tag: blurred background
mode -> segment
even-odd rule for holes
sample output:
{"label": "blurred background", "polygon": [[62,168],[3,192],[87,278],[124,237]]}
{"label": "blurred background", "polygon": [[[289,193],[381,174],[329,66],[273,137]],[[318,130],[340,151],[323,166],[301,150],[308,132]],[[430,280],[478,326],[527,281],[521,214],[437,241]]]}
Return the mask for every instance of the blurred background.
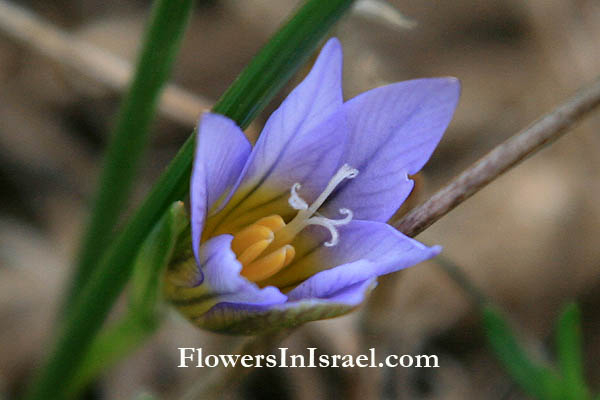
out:
{"label": "blurred background", "polygon": [[[98,62],[96,71],[77,58],[40,50],[39,42],[50,37],[32,29],[29,38],[12,34],[0,12],[0,398],[11,399],[21,390],[49,344],[59,302],[95,184],[102,153],[121,93],[123,60],[133,61],[151,2],[140,0],[24,0],[14,3],[62,32],[61,38],[92,53],[101,48],[116,64]],[[408,31],[357,13],[348,15],[332,34],[340,38],[345,52],[344,83],[347,98],[378,85],[419,77],[457,76],[464,89],[458,111],[439,148],[420,176],[418,190],[411,196],[409,204],[416,205],[478,158],[600,74],[600,3],[594,0],[531,0],[437,1],[397,0],[389,2],[418,24]],[[586,371],[594,391],[600,390],[600,145],[600,114],[595,114],[555,144],[503,176],[419,236],[421,242],[444,245],[444,257],[458,265],[484,293],[503,307],[532,351],[546,357],[544,348],[561,305],[570,298],[578,300],[583,309]],[[360,354],[375,346],[380,354],[438,354],[441,369],[269,369],[252,373],[230,397],[249,399],[524,399],[486,347],[475,306],[466,293],[451,280],[435,260],[383,280],[369,304],[348,317],[305,325],[281,344],[300,354],[309,346],[331,354]],[[132,211],[193,128],[197,114],[216,100],[299,1],[291,0],[199,0],[171,81],[178,87],[154,125],[153,136],[131,204]],[[211,372],[201,369],[178,369],[178,347],[201,347],[216,355],[235,347],[240,339],[200,332],[173,313],[151,341],[104,376],[86,396],[91,399],[128,399],[145,389],[165,399],[177,399],[192,384]],[[281,95],[247,132],[254,138]]]}

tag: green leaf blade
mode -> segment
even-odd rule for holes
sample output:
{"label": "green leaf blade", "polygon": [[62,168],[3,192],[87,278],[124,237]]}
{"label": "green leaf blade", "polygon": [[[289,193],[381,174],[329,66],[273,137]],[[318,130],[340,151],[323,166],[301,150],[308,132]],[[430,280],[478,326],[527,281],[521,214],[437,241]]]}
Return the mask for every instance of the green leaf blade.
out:
{"label": "green leaf blade", "polygon": [[298,66],[304,63],[330,28],[352,4],[353,0],[330,0],[328,1],[309,1],[290,19],[276,35],[278,39],[269,41],[261,50],[260,55],[253,60],[234,83],[224,94],[214,107],[213,111],[227,116],[237,122],[240,127],[245,128],[267,104],[289,79],[296,70]]}
{"label": "green leaf blade", "polygon": [[98,189],[93,203],[89,221],[77,257],[74,275],[65,299],[64,306],[66,313],[92,275],[110,241],[115,226],[125,203],[131,191],[141,156],[147,145],[150,128],[158,103],[161,91],[169,77],[188,21],[191,15],[193,0],[157,0],[154,5],[132,82],[121,106],[106,152]]}
{"label": "green leaf blade", "polygon": [[580,311],[575,303],[569,303],[563,310],[559,318],[556,329],[556,344],[559,369],[564,380],[565,387],[565,391],[568,395],[568,399],[579,400],[589,400],[591,396],[584,380],[582,348],[581,316]]}
{"label": "green leaf blade", "polygon": [[553,371],[546,367],[535,363],[531,361],[525,351],[518,342],[510,327],[501,314],[493,307],[488,305],[482,309],[483,317],[483,324],[488,341],[495,354],[510,375],[515,381],[525,392],[534,397],[541,400],[562,399],[563,390],[561,381],[557,378]]}
{"label": "green leaf blade", "polygon": [[81,366],[77,370],[75,377],[70,383],[67,392],[76,394],[94,379],[100,373],[127,355],[138,346],[154,332],[159,325],[161,316],[161,293],[162,273],[166,268],[171,259],[173,251],[180,236],[183,232],[188,233],[189,221],[182,202],[175,202],[155,226],[142,245],[135,261],[130,298],[130,305],[126,314],[118,321],[106,328],[96,337]]}

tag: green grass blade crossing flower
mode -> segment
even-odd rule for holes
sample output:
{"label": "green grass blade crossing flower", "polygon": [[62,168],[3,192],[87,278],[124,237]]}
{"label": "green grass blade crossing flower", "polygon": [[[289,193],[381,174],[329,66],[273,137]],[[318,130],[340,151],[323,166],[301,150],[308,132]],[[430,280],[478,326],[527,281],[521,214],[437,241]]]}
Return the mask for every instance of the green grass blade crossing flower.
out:
{"label": "green grass blade crossing flower", "polygon": [[76,268],[65,299],[64,308],[68,310],[92,274],[107,246],[123,207],[129,195],[139,162],[148,140],[148,135],[162,89],[170,74],[184,32],[192,10],[193,0],[157,0],[154,4],[148,24],[133,80],[120,108],[116,123],[107,149],[97,192],[92,208],[91,217],[84,235],[76,261]]}
{"label": "green grass blade crossing flower", "polygon": [[[30,389],[27,399],[52,399],[59,400],[65,398],[64,383],[71,379],[114,302],[128,280],[132,269],[132,261],[139,247],[156,222],[173,202],[181,199],[187,194],[193,156],[194,138],[190,137],[157,182],[151,192],[133,218],[103,256],[98,266],[78,297],[62,326],[58,338],[47,362]],[[353,0],[309,0],[295,14],[271,39],[237,79],[214,108],[214,111],[224,114],[235,120],[241,127],[246,127],[312,52],[331,27],[352,4]]]}

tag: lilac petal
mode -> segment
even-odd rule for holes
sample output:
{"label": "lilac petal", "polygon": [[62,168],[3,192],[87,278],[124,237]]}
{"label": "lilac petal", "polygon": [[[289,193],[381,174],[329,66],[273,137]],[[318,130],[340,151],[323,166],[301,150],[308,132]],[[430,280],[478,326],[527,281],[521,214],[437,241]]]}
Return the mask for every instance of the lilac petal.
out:
{"label": "lilac petal", "polygon": [[[283,288],[301,284],[288,293],[288,299],[293,300],[317,297],[326,297],[353,284],[415,265],[438,254],[441,250],[440,246],[428,247],[415,240],[408,237],[387,224],[379,222],[355,220],[339,229],[339,243],[332,247],[318,246],[302,255],[298,255],[294,263],[266,282]],[[312,235],[316,233],[312,230],[301,234]]]}
{"label": "lilac petal", "polygon": [[337,317],[349,313],[362,303],[366,296],[375,286],[375,280],[371,279],[354,285],[334,294],[330,298],[300,300],[274,305],[252,305],[236,303],[219,303],[194,321],[199,327],[218,332],[240,334],[252,334],[263,333],[284,328],[291,328],[312,321]]}
{"label": "lilac petal", "polygon": [[[230,215],[229,220],[235,219],[240,225],[239,217],[253,219],[260,215],[258,208],[267,203],[270,210],[278,212],[289,212],[290,208],[286,204],[291,186],[298,181],[303,185],[301,195],[308,201],[317,196],[335,172],[342,154],[347,133],[346,117],[342,110],[343,101],[342,97],[341,80],[342,52],[339,42],[335,39],[331,39],[325,45],[308,76],[294,89],[281,105],[270,117],[253,150],[247,165],[243,179],[226,208],[228,215],[230,210],[236,208],[234,215]],[[251,216],[246,215],[249,209],[255,213]]]}
{"label": "lilac petal", "polygon": [[342,161],[349,164],[360,171],[359,176],[342,187],[335,197],[330,200],[323,212],[329,215],[343,207],[351,209],[357,219],[381,221],[387,221],[395,212],[410,193],[414,184],[407,176],[418,172],[428,160],[441,138],[452,117],[457,104],[460,92],[460,83],[454,78],[433,78],[407,81],[389,85],[371,90],[356,97],[344,104],[350,127],[350,133]]}
{"label": "lilac petal", "polygon": [[231,120],[218,114],[204,113],[201,118],[198,127],[195,156],[190,185],[192,245],[195,257],[199,263],[199,245],[205,220],[209,211],[216,206],[218,201],[230,190],[238,179],[251,151],[251,145],[238,126]]}
{"label": "lilac petal", "polygon": [[371,261],[362,259],[357,261],[345,264],[326,270],[320,272],[309,278],[288,293],[288,299],[291,301],[313,298],[326,298],[335,296],[339,292],[370,279],[375,279],[376,276],[377,264]]}
{"label": "lilac petal", "polygon": [[377,285],[377,278],[371,278],[364,281],[355,283],[339,291],[332,293],[324,299],[331,303],[342,303],[351,306],[358,306],[364,301],[369,292],[373,290]]}
{"label": "lilac petal", "polygon": [[176,285],[171,283],[167,288],[169,300],[185,315],[193,320],[201,315],[215,305],[221,303],[235,303],[255,306],[281,304],[287,301],[287,296],[281,293],[277,288],[269,286],[262,288],[244,278],[240,274],[242,267],[231,249],[232,235],[219,235],[203,243],[200,248],[198,265],[204,276],[204,281],[198,286],[186,285]]}

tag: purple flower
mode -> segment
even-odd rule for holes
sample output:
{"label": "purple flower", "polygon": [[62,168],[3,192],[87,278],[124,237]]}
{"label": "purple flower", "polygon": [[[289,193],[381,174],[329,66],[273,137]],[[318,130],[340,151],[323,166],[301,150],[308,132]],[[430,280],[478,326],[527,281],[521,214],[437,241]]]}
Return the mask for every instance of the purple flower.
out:
{"label": "purple flower", "polygon": [[198,326],[215,331],[251,334],[344,314],[356,308],[376,284],[377,277],[414,265],[440,253],[440,247],[427,247],[385,224],[412,191],[413,181],[407,177],[419,171],[431,155],[450,121],[458,101],[460,86],[455,78],[418,79],[375,88],[344,103],[341,86],[342,54],[339,41],[332,39],[327,42],[309,74],[270,117],[255,146],[251,146],[241,130],[232,120],[218,114],[204,113],[198,127],[195,160],[190,188],[192,244],[195,257],[171,269],[166,289],[167,295],[179,310]]}

